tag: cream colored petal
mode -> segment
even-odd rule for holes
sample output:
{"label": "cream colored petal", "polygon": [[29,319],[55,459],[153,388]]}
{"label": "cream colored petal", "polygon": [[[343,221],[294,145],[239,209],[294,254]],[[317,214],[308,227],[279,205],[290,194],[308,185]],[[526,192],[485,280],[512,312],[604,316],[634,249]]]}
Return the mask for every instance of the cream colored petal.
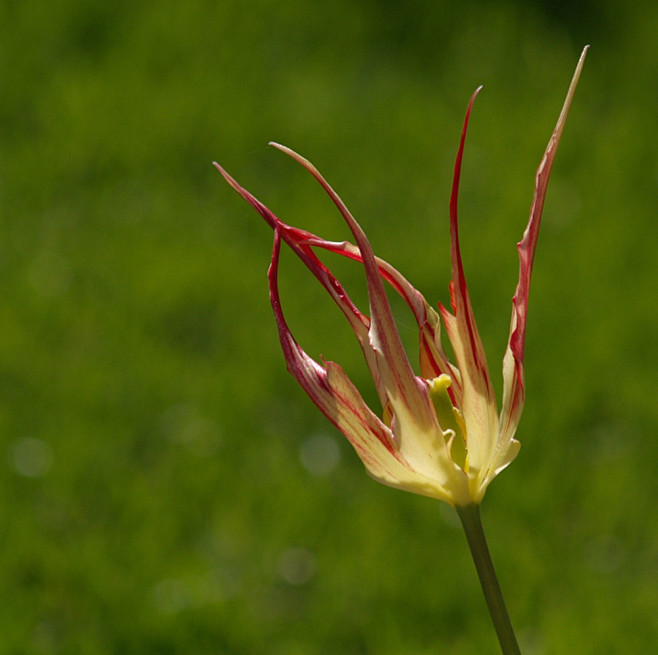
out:
{"label": "cream colored petal", "polygon": [[471,500],[467,495],[468,486],[465,474],[456,471],[454,464],[445,461],[446,471],[431,465],[422,456],[418,460],[403,448],[398,449],[398,439],[393,437],[391,431],[368,407],[357,390],[339,365],[327,361],[326,366],[328,384],[335,403],[332,422],[341,430],[352,444],[371,477],[386,485],[443,500],[451,504],[466,504]]}

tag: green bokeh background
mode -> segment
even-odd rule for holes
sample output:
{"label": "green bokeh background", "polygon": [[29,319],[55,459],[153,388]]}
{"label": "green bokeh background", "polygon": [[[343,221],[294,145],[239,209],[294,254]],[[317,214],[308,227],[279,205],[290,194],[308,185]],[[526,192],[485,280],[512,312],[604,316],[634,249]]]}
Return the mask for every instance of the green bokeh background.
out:
{"label": "green bokeh background", "polygon": [[[447,199],[465,103],[478,83],[486,86],[475,106],[465,159],[461,201],[462,247],[475,310],[497,384],[518,265],[514,246],[525,226],[536,169],[584,43],[592,45],[549,188],[531,295],[527,348],[527,406],[518,435],[523,445],[519,459],[490,487],[482,510],[494,560],[525,655],[651,652],[658,638],[658,406],[656,402],[658,133],[658,5],[651,2],[522,2],[225,0],[220,2],[25,0],[0,4],[0,653],[319,655],[327,653],[401,655],[497,653],[497,646],[462,534],[449,508],[372,483],[344,438],[330,427],[286,372],[268,302],[265,275],[271,248],[271,231],[225,184],[210,164],[214,158],[286,220],[335,240],[348,236],[335,210],[304,171],[265,144],[274,139],[301,151],[323,171],[361,222],[379,255],[394,263],[432,302],[449,300]],[[311,354],[340,361],[369,398],[373,394],[353,337],[317,284],[289,256],[282,259],[282,290],[286,311],[297,337]],[[354,263],[335,261],[337,272],[363,303],[363,274]],[[413,350],[413,321],[402,313],[399,327]]]}

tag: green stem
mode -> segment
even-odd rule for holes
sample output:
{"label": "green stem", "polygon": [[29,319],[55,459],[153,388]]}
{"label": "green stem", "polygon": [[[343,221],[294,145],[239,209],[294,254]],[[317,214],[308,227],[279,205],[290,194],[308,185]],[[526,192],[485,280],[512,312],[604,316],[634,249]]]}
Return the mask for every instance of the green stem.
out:
{"label": "green stem", "polygon": [[489,551],[481,522],[479,505],[472,504],[456,508],[466,534],[467,541],[472,555],[503,655],[521,655],[513,628],[511,624]]}

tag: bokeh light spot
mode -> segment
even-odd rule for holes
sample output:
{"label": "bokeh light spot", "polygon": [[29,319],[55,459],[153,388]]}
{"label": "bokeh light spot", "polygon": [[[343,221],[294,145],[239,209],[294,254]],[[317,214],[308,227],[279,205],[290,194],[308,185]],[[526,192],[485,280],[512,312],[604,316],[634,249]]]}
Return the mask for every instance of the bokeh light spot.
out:
{"label": "bokeh light spot", "polygon": [[10,459],[16,471],[20,474],[26,477],[35,478],[45,475],[52,466],[53,458],[52,448],[45,442],[39,439],[26,437],[16,440],[11,448]]}
{"label": "bokeh light spot", "polygon": [[281,555],[278,564],[278,573],[284,581],[291,585],[298,586],[306,584],[311,580],[315,573],[317,568],[315,556],[308,550],[303,548],[294,547],[286,549]]}
{"label": "bokeh light spot", "polygon": [[340,460],[340,451],[335,439],[324,434],[317,434],[312,436],[302,443],[299,454],[300,460],[304,468],[310,473],[315,476],[325,476],[332,472],[336,467]]}

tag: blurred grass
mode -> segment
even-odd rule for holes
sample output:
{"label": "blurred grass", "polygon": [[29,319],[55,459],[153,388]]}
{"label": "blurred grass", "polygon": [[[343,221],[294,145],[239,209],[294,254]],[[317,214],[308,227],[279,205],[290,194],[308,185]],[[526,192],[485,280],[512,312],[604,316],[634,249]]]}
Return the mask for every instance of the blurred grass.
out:
{"label": "blurred grass", "polygon": [[[658,446],[655,394],[658,325],[655,211],[658,181],[656,95],[658,10],[652,3],[472,2],[273,2],[116,3],[25,0],[0,6],[0,148],[0,427],[2,491],[0,653],[428,654],[497,652],[467,548],[449,513],[434,503],[373,484],[342,437],[329,428],[285,371],[267,299],[265,279],[272,235],[209,166],[214,158],[289,222],[334,239],[345,238],[345,229],[317,186],[266,142],[277,139],[310,157],[334,185],[367,231],[378,254],[392,261],[431,301],[448,299],[447,205],[452,165],[466,101],[477,84],[486,84],[474,110],[465,159],[461,205],[464,256],[475,309],[495,373],[503,351],[517,266],[514,248],[526,221],[535,171],[583,44],[593,44],[553,173],[533,281],[527,349],[528,403],[519,433],[522,455],[486,494],[484,519],[508,604],[527,654],[644,652],[655,643]],[[319,289],[286,257],[282,270],[284,299],[295,333],[311,353],[339,360],[367,392],[368,380],[351,336]],[[359,268],[336,262],[347,285],[362,300]]]}

